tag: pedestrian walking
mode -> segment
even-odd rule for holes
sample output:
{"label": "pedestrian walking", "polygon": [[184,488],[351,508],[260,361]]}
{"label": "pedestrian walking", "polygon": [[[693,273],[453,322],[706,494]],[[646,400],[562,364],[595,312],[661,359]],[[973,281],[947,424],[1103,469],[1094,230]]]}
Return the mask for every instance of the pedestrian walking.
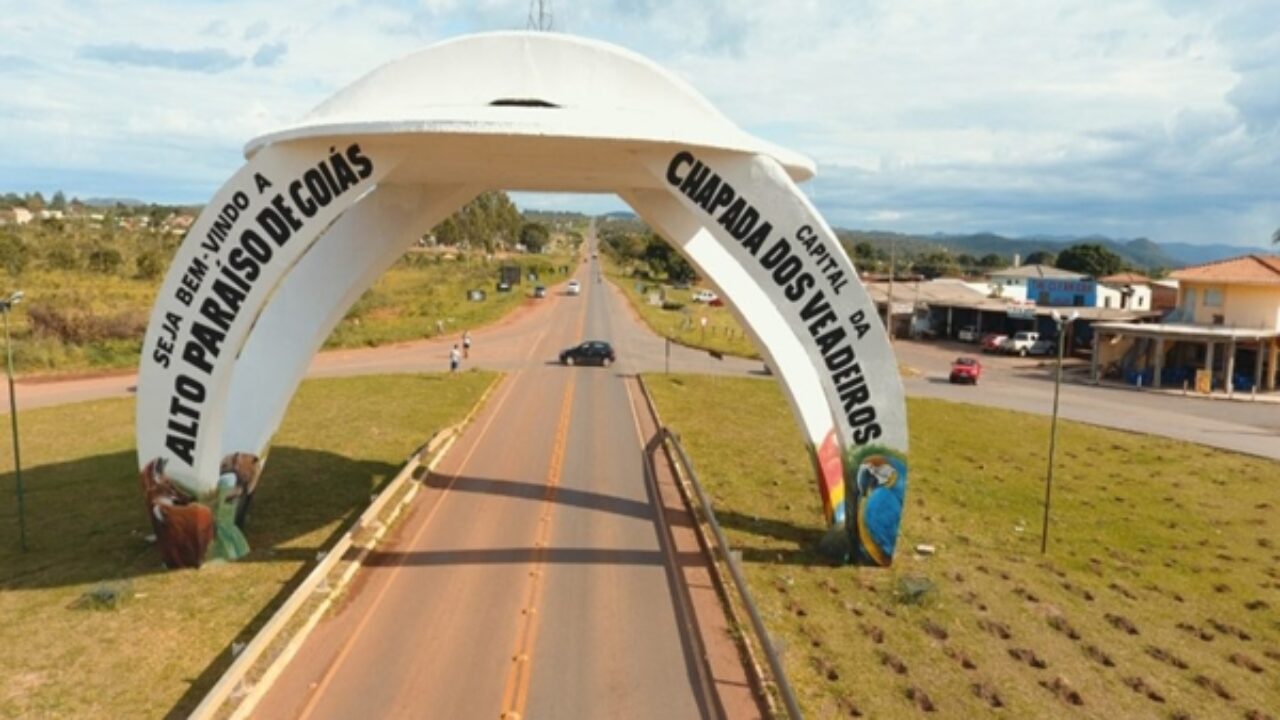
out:
{"label": "pedestrian walking", "polygon": [[456,372],[459,368],[461,358],[458,347],[455,343],[452,347],[449,354],[450,366],[450,372]]}
{"label": "pedestrian walking", "polygon": [[463,345],[463,358],[469,358],[469,353],[472,343],[471,335],[468,330],[463,333],[462,339]]}

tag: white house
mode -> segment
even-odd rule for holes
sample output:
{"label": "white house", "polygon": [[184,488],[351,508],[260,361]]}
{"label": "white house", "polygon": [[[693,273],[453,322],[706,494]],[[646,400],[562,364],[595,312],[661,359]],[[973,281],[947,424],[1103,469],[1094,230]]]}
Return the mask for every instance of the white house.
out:
{"label": "white house", "polygon": [[1152,309],[1153,292],[1150,278],[1136,273],[1120,273],[1099,278],[1098,299],[1099,307],[1113,307],[1122,309],[1145,310]]}
{"label": "white house", "polygon": [[993,291],[993,295],[1021,301],[1028,300],[1027,289],[1028,281],[1032,279],[1082,280],[1088,277],[1079,273],[1061,270],[1048,265],[1032,264],[1012,267],[992,272],[987,275]]}

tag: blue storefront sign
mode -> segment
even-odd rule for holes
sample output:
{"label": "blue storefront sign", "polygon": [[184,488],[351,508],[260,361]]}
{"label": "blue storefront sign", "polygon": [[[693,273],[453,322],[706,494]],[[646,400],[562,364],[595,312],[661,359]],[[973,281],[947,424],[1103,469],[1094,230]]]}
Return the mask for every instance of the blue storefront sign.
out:
{"label": "blue storefront sign", "polygon": [[1097,281],[1091,278],[1079,279],[1029,278],[1027,284],[1027,299],[1042,307],[1092,307],[1097,305]]}

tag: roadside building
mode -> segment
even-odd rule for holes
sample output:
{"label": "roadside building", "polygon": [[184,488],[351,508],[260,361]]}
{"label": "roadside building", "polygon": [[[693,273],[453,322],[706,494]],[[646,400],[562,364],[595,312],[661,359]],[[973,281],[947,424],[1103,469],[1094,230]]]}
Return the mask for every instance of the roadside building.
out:
{"label": "roadside building", "polygon": [[1177,308],[1179,284],[1177,280],[1170,278],[1151,281],[1152,300],[1151,305],[1153,310],[1167,311]]}
{"label": "roadside building", "polygon": [[1097,279],[1099,284],[1108,293],[1100,297],[1102,307],[1117,307],[1121,309],[1148,310],[1153,309],[1151,278],[1137,273],[1119,273]]}
{"label": "roadside building", "polygon": [[0,210],[0,224],[4,224],[25,225],[31,222],[33,218],[33,213],[25,208],[19,207],[15,207],[5,210]]}
{"label": "roadside building", "polygon": [[1280,256],[1248,255],[1177,270],[1171,276],[1179,282],[1178,304],[1162,324],[1103,323],[1096,326],[1092,373],[1095,383],[1101,375],[1117,374],[1129,383],[1152,387],[1197,383],[1197,370],[1204,390],[1221,388],[1229,394],[1244,390],[1275,391],[1280,360]]}
{"label": "roadside building", "polygon": [[[896,282],[893,288],[891,329],[893,337],[914,337],[974,341],[987,334],[1011,335],[1021,331],[1034,331],[1047,338],[1055,338],[1058,328],[1052,317],[1054,308],[1003,297],[992,297],[962,281],[941,279],[932,281]],[[1092,325],[1096,322],[1140,322],[1154,319],[1157,313],[1128,309],[1089,307],[1078,307],[1079,320],[1074,325],[1072,347],[1088,347],[1092,338]],[[866,287],[883,321],[889,298],[888,282],[868,282]]]}
{"label": "roadside building", "polygon": [[987,277],[992,287],[993,295],[1019,301],[1036,301],[1036,295],[1032,294],[1029,286],[1032,282],[1041,283],[1046,280],[1069,281],[1087,280],[1088,276],[1040,264],[1031,264],[1012,267],[989,273]]}

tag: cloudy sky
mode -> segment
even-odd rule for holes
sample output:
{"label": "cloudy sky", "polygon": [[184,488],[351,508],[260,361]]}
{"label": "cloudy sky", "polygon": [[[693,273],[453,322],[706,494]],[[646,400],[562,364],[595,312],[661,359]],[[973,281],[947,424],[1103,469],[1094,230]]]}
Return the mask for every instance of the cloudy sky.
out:
{"label": "cloudy sky", "polygon": [[[758,135],[809,154],[818,161],[819,176],[805,187],[834,226],[919,232],[993,231],[1008,234],[1144,236],[1160,241],[1264,245],[1280,222],[1280,3],[1275,0],[1023,0],[781,0],[748,2],[667,0],[553,1],[555,29],[617,43],[650,57],[686,78],[731,118]],[[526,27],[528,0],[439,0],[364,2],[333,0],[132,0],[93,2],[0,0],[0,191],[64,189],[69,194],[202,203],[239,165],[245,140],[306,113],[329,94],[391,58],[459,33]],[[612,209],[611,200],[565,196],[521,196],[523,204],[589,210]]]}

